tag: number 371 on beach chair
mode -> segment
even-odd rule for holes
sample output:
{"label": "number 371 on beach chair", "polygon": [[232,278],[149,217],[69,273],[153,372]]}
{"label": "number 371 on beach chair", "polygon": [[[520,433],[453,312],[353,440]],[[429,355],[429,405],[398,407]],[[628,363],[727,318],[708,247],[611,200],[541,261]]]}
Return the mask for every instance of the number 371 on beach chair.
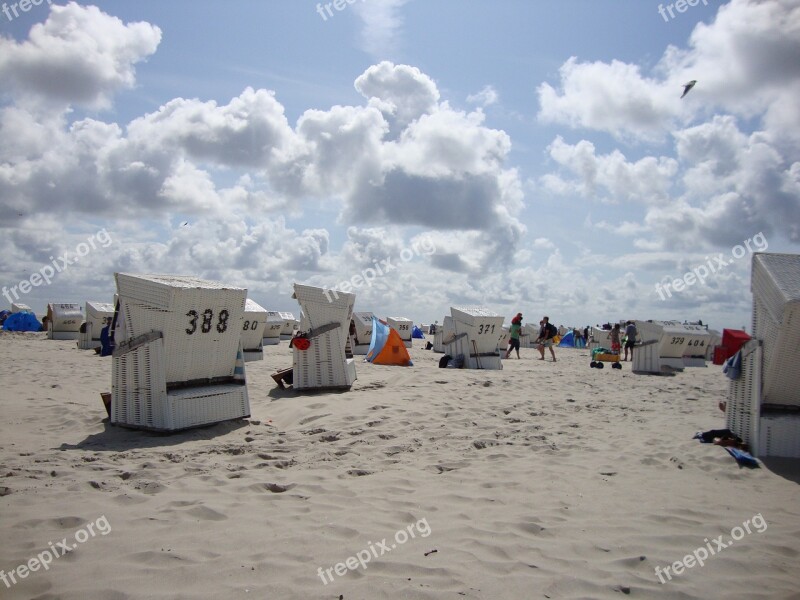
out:
{"label": "number 371 on beach chair", "polygon": [[117,309],[112,371],[111,423],[149,430],[172,431],[250,416],[241,339],[247,290],[188,276],[117,274],[116,279],[119,299]]}

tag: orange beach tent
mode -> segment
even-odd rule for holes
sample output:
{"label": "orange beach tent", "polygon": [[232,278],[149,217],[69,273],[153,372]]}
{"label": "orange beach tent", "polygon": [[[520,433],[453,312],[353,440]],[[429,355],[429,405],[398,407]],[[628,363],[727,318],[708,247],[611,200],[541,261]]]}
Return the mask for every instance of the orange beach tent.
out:
{"label": "orange beach tent", "polygon": [[404,366],[412,366],[413,364],[403,341],[397,331],[389,327],[387,323],[379,320],[373,316],[372,331],[370,346],[366,356],[366,360],[374,364]]}

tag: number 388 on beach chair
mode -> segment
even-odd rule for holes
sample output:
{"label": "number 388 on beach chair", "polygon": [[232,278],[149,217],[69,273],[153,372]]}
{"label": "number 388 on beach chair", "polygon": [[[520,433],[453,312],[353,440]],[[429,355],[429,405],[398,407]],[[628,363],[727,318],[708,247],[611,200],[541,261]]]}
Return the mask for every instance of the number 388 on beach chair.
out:
{"label": "number 388 on beach chair", "polygon": [[172,431],[250,416],[250,408],[246,385],[241,338],[247,290],[187,276],[117,274],[115,276],[119,295],[112,368],[111,423],[149,430]]}

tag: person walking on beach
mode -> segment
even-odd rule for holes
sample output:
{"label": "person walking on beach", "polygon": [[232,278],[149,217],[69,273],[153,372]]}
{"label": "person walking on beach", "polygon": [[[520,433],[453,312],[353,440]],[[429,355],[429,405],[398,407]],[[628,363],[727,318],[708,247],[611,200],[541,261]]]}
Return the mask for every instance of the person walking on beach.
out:
{"label": "person walking on beach", "polygon": [[624,361],[628,361],[628,353],[629,349],[631,357],[630,360],[633,361],[633,351],[636,340],[638,333],[637,329],[633,321],[628,321],[625,332],[626,339],[625,348]]}
{"label": "person walking on beach", "polygon": [[512,323],[509,330],[509,345],[505,357],[508,360],[512,350],[516,350],[517,359],[520,359],[519,348],[520,350],[520,336],[522,324],[522,313],[518,313],[517,316],[512,319]]}
{"label": "person walking on beach", "polygon": [[541,356],[540,360],[544,360],[545,348],[549,348],[554,363],[556,359],[553,347],[553,338],[557,335],[558,330],[554,325],[549,322],[549,316],[544,316],[542,320],[542,329],[540,332],[540,341],[538,347]]}

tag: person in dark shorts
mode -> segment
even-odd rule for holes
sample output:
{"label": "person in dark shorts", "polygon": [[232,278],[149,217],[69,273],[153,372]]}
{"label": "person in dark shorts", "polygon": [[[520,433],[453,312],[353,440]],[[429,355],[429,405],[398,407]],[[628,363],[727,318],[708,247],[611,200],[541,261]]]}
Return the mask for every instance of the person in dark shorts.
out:
{"label": "person in dark shorts", "polygon": [[543,325],[540,331],[540,338],[538,348],[541,355],[540,360],[544,360],[545,348],[549,348],[554,362],[557,362],[553,348],[554,342],[553,338],[557,335],[558,329],[549,322],[549,316],[544,316],[542,320]]}
{"label": "person in dark shorts", "polygon": [[637,329],[633,321],[628,321],[626,327],[625,332],[626,340],[624,348],[624,361],[628,361],[628,352],[630,349],[630,360],[633,361],[633,351],[636,340],[638,333]]}
{"label": "person in dark shorts", "polygon": [[519,348],[520,350],[520,336],[522,324],[522,313],[518,313],[517,316],[512,319],[512,323],[509,332],[510,336],[509,341],[509,345],[505,357],[508,360],[512,350],[516,350],[517,358],[520,359]]}

